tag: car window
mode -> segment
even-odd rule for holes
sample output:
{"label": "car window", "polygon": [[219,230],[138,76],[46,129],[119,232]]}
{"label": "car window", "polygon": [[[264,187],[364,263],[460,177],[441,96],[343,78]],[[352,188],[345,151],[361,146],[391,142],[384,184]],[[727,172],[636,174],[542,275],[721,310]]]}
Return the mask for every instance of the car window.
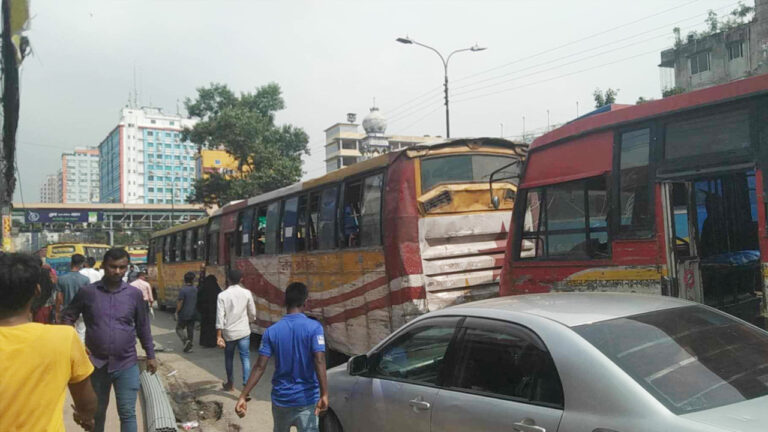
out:
{"label": "car window", "polygon": [[437,385],[445,360],[448,347],[453,337],[459,318],[452,317],[435,318],[422,321],[410,328],[405,333],[386,345],[373,356],[373,363],[371,369],[371,375],[378,378],[389,378],[433,385]]}
{"label": "car window", "polygon": [[510,323],[486,319],[468,318],[463,325],[459,344],[457,348],[458,356],[455,373],[451,374],[450,387],[491,395],[514,398],[523,401],[558,406],[562,406],[563,400],[562,388],[558,374],[550,355],[538,337],[527,329]]}
{"label": "car window", "polygon": [[700,306],[692,306],[664,310],[574,327],[574,330],[602,352],[669,409],[676,414],[684,414],[726,405],[768,395],[768,333],[748,325],[725,314]]}

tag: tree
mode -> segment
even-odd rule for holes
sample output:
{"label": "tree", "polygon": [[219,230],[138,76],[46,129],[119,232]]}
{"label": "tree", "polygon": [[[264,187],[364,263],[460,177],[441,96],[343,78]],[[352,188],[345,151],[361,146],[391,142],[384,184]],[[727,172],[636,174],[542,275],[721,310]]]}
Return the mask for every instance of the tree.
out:
{"label": "tree", "polygon": [[655,100],[652,98],[647,98],[643,96],[639,96],[636,102],[637,105],[648,102]]}
{"label": "tree", "polygon": [[595,102],[595,108],[598,108],[615,103],[617,94],[621,90],[617,89],[608,88],[604,93],[598,88],[596,88],[593,93],[593,97]]}
{"label": "tree", "polygon": [[667,97],[673,96],[679,94],[685,93],[685,89],[681,87],[677,87],[666,88],[662,90],[662,97],[666,98]]}
{"label": "tree", "polygon": [[716,33],[720,24],[718,18],[717,13],[710,9],[704,22],[707,24],[709,34]]}
{"label": "tree", "polygon": [[185,106],[189,115],[202,119],[192,128],[184,131],[183,138],[197,144],[199,148],[223,148],[238,161],[238,169],[233,175],[227,176],[216,173],[195,182],[193,194],[189,198],[190,202],[194,202],[220,206],[230,201],[267,192],[297,182],[302,174],[302,154],[309,154],[307,134],[300,128],[290,125],[275,125],[275,113],[285,108],[279,85],[274,82],[258,88],[254,93],[241,93],[238,97],[224,84],[213,83],[206,87],[198,88],[196,99],[185,98]]}

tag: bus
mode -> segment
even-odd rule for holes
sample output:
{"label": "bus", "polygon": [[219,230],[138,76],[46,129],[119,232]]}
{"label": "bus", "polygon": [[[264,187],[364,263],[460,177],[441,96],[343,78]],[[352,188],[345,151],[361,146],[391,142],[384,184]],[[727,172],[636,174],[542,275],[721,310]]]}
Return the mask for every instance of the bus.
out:
{"label": "bus", "polygon": [[146,267],[147,261],[148,247],[145,245],[124,245],[125,250],[129,253],[130,257],[131,264],[134,264],[138,266],[142,269]]}
{"label": "bus", "polygon": [[46,246],[45,261],[48,264],[59,274],[69,273],[72,254],[80,254],[86,257],[93,257],[96,261],[95,268],[99,270],[104,255],[110,246],[103,244],[77,243],[55,243]]}
{"label": "bus", "polygon": [[761,301],[765,296],[768,257],[761,253],[768,248],[765,199],[768,159],[768,75],[762,75],[633,106],[613,106],[605,112],[581,117],[536,139],[532,144],[524,167],[501,279],[501,295],[558,291],[619,291],[674,296],[710,305],[752,322],[761,314]]}
{"label": "bus", "polygon": [[[223,206],[209,216],[205,232],[188,224],[155,234],[149,248],[156,263],[149,268],[184,263],[193,263],[191,269],[200,264],[201,252],[189,252],[180,232],[189,232],[205,250],[205,274],[213,274],[223,286],[227,269],[238,268],[244,272],[243,285],[253,293],[257,306],[257,319],[251,330],[258,335],[284,315],[284,291],[289,282],[302,281],[311,289],[306,312],[324,325],[327,347],[333,356],[363,353],[407,321],[430,310],[477,299],[497,296],[509,220],[515,200],[517,179],[528,146],[499,138],[470,138],[421,144],[366,160],[313,179]],[[184,244],[185,252],[180,252],[177,245]]]}
{"label": "bus", "polygon": [[[162,310],[175,308],[177,298],[183,283],[184,274],[190,271],[200,273],[203,268],[205,255],[205,234],[208,221],[207,216],[199,219],[172,227],[152,234],[147,255],[147,279],[155,291],[154,296],[158,304],[158,308]],[[220,285],[224,279],[219,279]]]}

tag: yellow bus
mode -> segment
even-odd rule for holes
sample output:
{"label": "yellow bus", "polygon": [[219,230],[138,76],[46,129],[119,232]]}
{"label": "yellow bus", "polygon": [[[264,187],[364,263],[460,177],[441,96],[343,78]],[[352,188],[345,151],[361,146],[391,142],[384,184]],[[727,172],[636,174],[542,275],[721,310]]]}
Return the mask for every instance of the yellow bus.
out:
{"label": "yellow bus", "polygon": [[154,233],[151,237],[147,262],[148,281],[156,291],[155,296],[158,306],[162,310],[174,307],[180,289],[183,284],[183,277],[186,272],[192,271],[199,274],[203,268],[205,260],[205,232],[208,218],[205,217]]}
{"label": "yellow bus", "polygon": [[60,274],[68,272],[70,268],[70,263],[72,255],[79,254],[89,257],[93,257],[96,261],[95,268],[99,270],[104,255],[111,246],[104,244],[80,243],[57,243],[47,245],[45,257],[45,261]]}

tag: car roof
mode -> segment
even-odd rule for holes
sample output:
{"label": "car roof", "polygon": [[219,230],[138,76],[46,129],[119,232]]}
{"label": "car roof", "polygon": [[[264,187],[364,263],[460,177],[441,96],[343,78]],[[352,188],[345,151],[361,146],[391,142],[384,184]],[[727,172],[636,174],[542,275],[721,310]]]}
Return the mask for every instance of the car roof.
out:
{"label": "car roof", "polygon": [[630,293],[552,293],[548,294],[528,294],[508,296],[468,303],[441,310],[445,313],[479,316],[488,316],[488,313],[501,318],[508,312],[512,314],[529,314],[549,319],[570,327],[666,309],[695,305],[695,303],[676,298],[657,295],[646,295]]}

